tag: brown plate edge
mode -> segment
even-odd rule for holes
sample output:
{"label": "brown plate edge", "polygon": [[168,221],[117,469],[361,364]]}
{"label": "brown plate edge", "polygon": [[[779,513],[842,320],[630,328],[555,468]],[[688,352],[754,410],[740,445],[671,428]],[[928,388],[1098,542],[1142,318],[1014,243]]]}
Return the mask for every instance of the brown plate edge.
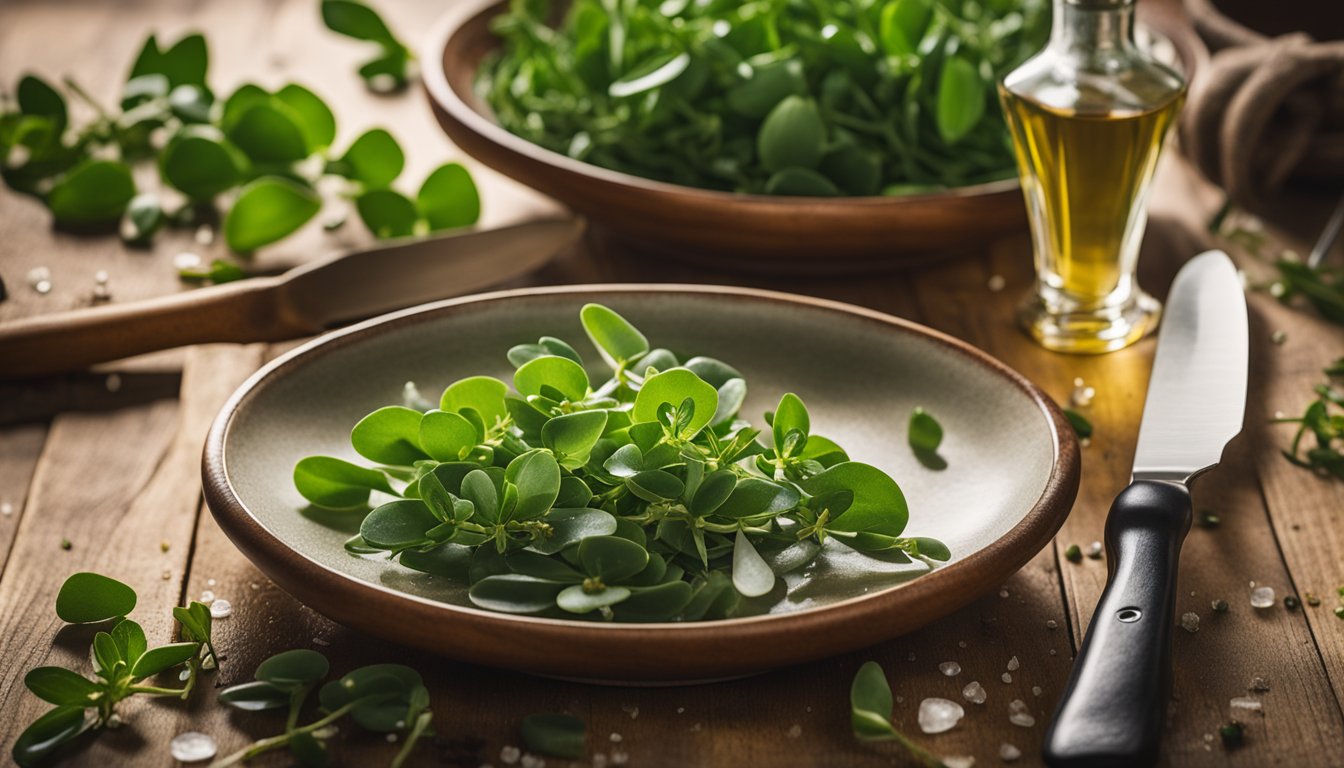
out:
{"label": "brown plate edge", "polygon": [[[319,337],[260,368],[231,396],[211,426],[201,460],[205,499],[219,525],[239,549],[282,588],[337,622],[419,648],[468,661],[536,673],[600,680],[690,681],[746,674],[847,652],[915,630],[966,605],[998,585],[1043,549],[1063,524],[1076,497],[1080,476],[1080,446],[1058,405],[1016,371],[967,343],[907,320],[844,303],[771,291],[716,286],[613,284],[516,289],[457,298],[397,312]],[[859,317],[936,341],[1010,381],[1044,412],[1052,432],[1056,460],[1041,495],[1021,522],[993,543],[965,559],[892,588],[817,608],[792,613],[693,623],[609,624],[510,615],[436,602],[352,578],[300,555],[264,528],[232,490],[225,472],[224,446],[234,414],[249,396],[286,368],[302,364],[310,352],[356,342],[385,328],[419,321],[425,314],[463,311],[481,303],[547,295],[643,293],[675,292],[804,305]],[[350,595],[341,601],[328,599],[341,591]],[[510,649],[524,648],[520,657]]]}

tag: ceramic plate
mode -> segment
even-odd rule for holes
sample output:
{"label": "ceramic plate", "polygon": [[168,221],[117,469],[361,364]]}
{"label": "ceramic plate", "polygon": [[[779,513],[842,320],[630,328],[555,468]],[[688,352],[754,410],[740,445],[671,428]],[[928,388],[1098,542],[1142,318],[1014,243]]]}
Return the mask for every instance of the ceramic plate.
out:
{"label": "ceramic plate", "polygon": [[[244,384],[220,413],[207,440],[203,466],[206,500],[225,532],[258,567],[295,597],[340,623],[394,641],[469,661],[538,673],[606,681],[691,681],[739,675],[852,650],[917,629],[999,585],[1050,541],[1071,507],[1080,480],[1077,442],[1058,408],[1028,381],[992,358],[950,337],[874,311],[817,299],[746,289],[687,286],[574,286],[494,293],[426,305],[329,334],[274,361]],[[508,615],[471,608],[462,585],[408,570],[380,557],[353,557],[341,545],[358,527],[358,514],[312,512],[294,488],[291,469],[306,454],[327,454],[362,462],[348,444],[351,425],[378,406],[398,403],[407,380],[434,396],[455,379],[485,373],[512,380],[505,350],[543,335],[560,335],[596,361],[578,320],[579,307],[592,300],[607,304],[630,319],[657,345],[686,356],[703,354],[727,361],[744,373],[750,389],[743,413],[756,421],[786,390],[798,393],[809,406],[814,431],[835,438],[854,459],[876,465],[896,478],[912,509],[906,535],[938,537],[952,548],[952,561],[935,569],[879,562],[831,542],[815,566],[787,578],[788,594],[758,615],[711,622],[619,624]],[[906,445],[906,421],[916,405],[931,411],[945,427],[943,471],[924,468]]]}

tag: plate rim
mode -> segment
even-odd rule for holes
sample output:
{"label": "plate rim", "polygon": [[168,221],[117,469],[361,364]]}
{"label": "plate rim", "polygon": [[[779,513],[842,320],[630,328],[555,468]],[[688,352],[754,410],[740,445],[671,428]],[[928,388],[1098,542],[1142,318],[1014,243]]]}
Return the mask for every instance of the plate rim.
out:
{"label": "plate rim", "polygon": [[[595,645],[671,637],[674,644],[742,641],[745,645],[791,629],[817,629],[852,622],[875,623],[898,602],[925,606],[926,624],[980,597],[990,587],[1018,570],[1046,546],[1064,522],[1076,497],[1080,476],[1080,446],[1060,408],[1034,384],[1001,361],[963,341],[909,320],[839,301],[754,288],[687,284],[614,283],[518,288],[458,297],[397,311],[319,336],[277,357],[252,374],[228,399],[211,424],[202,453],[202,485],[207,506],[228,537],[261,571],[305,604],[343,624],[363,629],[346,608],[330,612],[303,597],[325,591],[342,591],[351,605],[382,604],[383,610],[406,613],[430,624],[461,621],[484,633],[518,630]],[[557,295],[587,296],[660,293],[727,297],[818,309],[851,316],[933,341],[1008,380],[1040,410],[1049,429],[1054,454],[1051,471],[1038,498],[1017,524],[986,546],[964,558],[892,587],[812,608],[775,614],[696,622],[607,623],[507,614],[432,600],[354,577],[311,558],[274,535],[246,506],[228,479],[226,445],[238,411],[269,382],[321,355],[388,330],[490,303]],[[835,653],[788,646],[777,654],[786,660],[733,666],[762,669]],[[415,639],[400,637],[396,640],[459,658],[499,665],[491,653],[453,651]],[[510,666],[531,671],[565,670],[573,667],[524,663],[521,659]],[[869,630],[850,637],[883,639],[884,633]],[[861,647],[851,641],[838,643],[847,648]],[[957,581],[970,583],[959,590]]]}

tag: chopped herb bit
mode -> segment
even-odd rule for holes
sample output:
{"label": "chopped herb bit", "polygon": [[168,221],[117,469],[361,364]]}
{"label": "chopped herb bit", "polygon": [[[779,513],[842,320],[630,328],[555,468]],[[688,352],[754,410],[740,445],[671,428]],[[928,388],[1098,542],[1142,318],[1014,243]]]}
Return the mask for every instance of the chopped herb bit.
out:
{"label": "chopped herb bit", "polygon": [[[1273,422],[1299,425],[1289,449],[1281,452],[1294,465],[1311,469],[1324,476],[1332,475],[1337,478],[1344,479],[1344,453],[1340,453],[1344,445],[1344,393],[1328,381],[1314,387],[1318,398],[1310,403],[1300,418],[1275,418]],[[1310,432],[1316,443],[1315,447],[1305,447],[1302,440]],[[1325,371],[1328,376],[1339,365],[1338,361]]]}
{"label": "chopped herb bit", "polygon": [[1289,595],[1284,597],[1283,601],[1285,608],[1291,611],[1299,608],[1301,604],[1299,599],[1293,595]]}
{"label": "chopped herb bit", "polygon": [[1244,745],[1244,727],[1238,721],[1232,720],[1219,728],[1219,734],[1225,748],[1232,749],[1238,748]]}
{"label": "chopped herb bit", "polygon": [[1093,434],[1093,426],[1089,420],[1081,414],[1074,410],[1070,409],[1064,409],[1063,413],[1079,438],[1089,439]]}
{"label": "chopped herb bit", "polygon": [[1298,261],[1279,259],[1275,265],[1279,272],[1278,284],[1283,287],[1274,291],[1274,296],[1286,305],[1299,295],[1303,297],[1325,318],[1335,323],[1344,324],[1344,268],[1328,266],[1312,267]]}
{"label": "chopped herb bit", "polygon": [[1333,610],[1334,614],[1337,618],[1344,619],[1344,606],[1338,606]]}
{"label": "chopped herb bit", "polygon": [[185,281],[198,282],[206,282],[214,284],[226,283],[242,279],[247,276],[243,269],[235,264],[221,259],[214,259],[208,268],[193,268],[179,269],[179,278]]}
{"label": "chopped herb bit", "polygon": [[1087,557],[1094,560],[1102,559],[1103,555],[1103,548],[1100,541],[1094,541],[1089,547],[1087,554]]}
{"label": "chopped herb bit", "polygon": [[60,545],[61,549],[66,550],[72,549],[72,542],[67,538],[62,538]]}
{"label": "chopped herb bit", "polygon": [[1065,558],[1071,562],[1076,564],[1081,562],[1083,558],[1081,548],[1076,544],[1070,544],[1065,551]]}
{"label": "chopped herb bit", "polygon": [[1218,528],[1221,524],[1221,519],[1218,515],[1208,511],[1200,512],[1198,520],[1199,526],[1206,529],[1213,529]]}
{"label": "chopped herb bit", "polygon": [[1211,607],[1214,612],[1221,613],[1226,613],[1229,609],[1229,603],[1223,599],[1217,599],[1211,602]]}
{"label": "chopped herb bit", "polygon": [[1312,593],[1308,592],[1304,594],[1307,605],[1315,607],[1321,604],[1320,598]]}

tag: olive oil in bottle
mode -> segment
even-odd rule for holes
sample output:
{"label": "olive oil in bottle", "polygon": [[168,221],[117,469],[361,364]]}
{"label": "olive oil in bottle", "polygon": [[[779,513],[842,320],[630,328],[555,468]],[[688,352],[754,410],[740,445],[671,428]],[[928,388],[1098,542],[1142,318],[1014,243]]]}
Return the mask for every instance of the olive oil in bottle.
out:
{"label": "olive oil in bottle", "polygon": [[1056,0],[1052,39],[1047,48],[1006,77],[998,90],[1014,144],[1033,238],[1038,288],[1019,313],[1020,324],[1042,345],[1062,352],[1099,353],[1121,348],[1142,337],[1156,325],[1161,306],[1136,286],[1134,277],[1146,216],[1146,199],[1161,150],[1184,99],[1184,83],[1177,73],[1150,59],[1132,43],[1132,0]]}

